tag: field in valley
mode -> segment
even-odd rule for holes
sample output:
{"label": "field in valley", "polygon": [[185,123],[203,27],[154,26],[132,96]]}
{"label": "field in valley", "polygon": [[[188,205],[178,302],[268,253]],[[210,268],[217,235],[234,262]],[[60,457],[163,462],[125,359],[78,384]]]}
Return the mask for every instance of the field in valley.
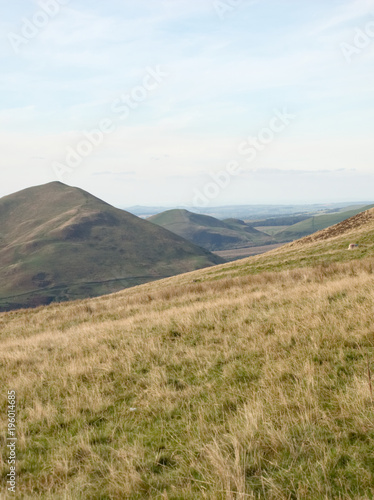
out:
{"label": "field in valley", "polygon": [[[103,297],[28,310],[0,314],[2,413],[1,426],[2,494],[5,498],[7,466],[6,431],[6,391],[17,391],[17,498],[30,499],[223,499],[369,499],[374,497],[374,398],[370,379],[374,366],[374,209],[339,225],[262,255],[162,280]],[[347,251],[350,242],[360,244],[357,250]]]}
{"label": "field in valley", "polygon": [[259,255],[280,247],[283,244],[275,244],[273,245],[267,245],[251,247],[247,247],[235,249],[219,251],[214,252],[215,254],[229,262],[234,260],[241,259],[251,256]]}

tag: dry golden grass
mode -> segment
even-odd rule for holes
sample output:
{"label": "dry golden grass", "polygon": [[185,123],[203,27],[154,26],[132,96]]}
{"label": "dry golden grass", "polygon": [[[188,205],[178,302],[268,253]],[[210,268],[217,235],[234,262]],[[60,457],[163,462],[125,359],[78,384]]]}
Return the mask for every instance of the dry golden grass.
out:
{"label": "dry golden grass", "polygon": [[[371,359],[374,339],[371,320],[374,303],[372,260],[229,278],[197,283],[187,275],[97,299],[1,315],[1,377],[3,390],[17,390],[18,418],[18,498],[118,499],[123,498],[272,498],[371,498],[374,493],[374,431],[373,408],[368,383],[366,355]],[[7,473],[5,443],[2,437],[3,475]],[[7,434],[3,420],[0,436]]]}
{"label": "dry golden grass", "polygon": [[176,277],[95,299],[0,315],[0,377],[2,389],[1,450],[2,493],[5,499],[6,459],[6,393],[13,389],[17,392],[18,478],[16,498],[29,499],[215,499],[365,499],[374,498],[374,410],[367,369],[374,369],[374,334],[372,322],[374,306],[374,260],[367,256],[373,245],[363,233],[360,251],[347,253],[345,237],[322,250],[320,241],[292,249],[288,246],[264,256]]}

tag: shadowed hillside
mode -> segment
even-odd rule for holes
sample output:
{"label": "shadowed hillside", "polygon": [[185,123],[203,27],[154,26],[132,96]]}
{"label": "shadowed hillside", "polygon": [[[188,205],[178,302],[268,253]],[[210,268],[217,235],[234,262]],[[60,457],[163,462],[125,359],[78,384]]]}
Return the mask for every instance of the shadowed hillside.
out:
{"label": "shadowed hillside", "polygon": [[149,281],[208,266],[222,262],[219,258],[179,237],[172,233],[116,208],[79,189],[56,182],[47,185],[31,188],[0,199],[0,308],[4,309],[25,306],[31,306],[56,301],[99,295]]}
{"label": "shadowed hillside", "polygon": [[171,231],[196,244],[211,251],[216,251],[237,248],[266,245],[272,243],[272,238],[248,225],[244,222],[238,219],[229,219],[222,221],[210,216],[202,215],[179,209],[167,211],[149,218],[148,220]]}
{"label": "shadowed hillside", "polygon": [[[214,499],[231,500],[248,498],[254,500],[368,499],[374,496],[374,438],[372,376],[374,365],[374,342],[372,319],[374,304],[374,209],[345,222],[266,254],[150,283],[103,297],[0,314],[0,382],[4,388],[15,390],[17,397],[17,498],[67,499]],[[1,466],[2,478],[6,477],[6,418],[0,420],[0,440],[3,452]],[[2,398],[0,411],[6,416],[6,397]],[[348,251],[350,242],[359,244],[358,250]]]}

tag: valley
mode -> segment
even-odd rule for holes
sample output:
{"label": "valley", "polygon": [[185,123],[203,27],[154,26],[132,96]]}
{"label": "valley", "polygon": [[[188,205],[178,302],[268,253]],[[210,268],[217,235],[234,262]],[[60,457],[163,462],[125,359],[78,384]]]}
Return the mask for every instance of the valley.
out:
{"label": "valley", "polygon": [[[17,393],[17,414],[18,498],[131,499],[150,498],[251,498],[255,499],[370,498],[374,495],[372,456],[374,435],[371,375],[374,365],[374,341],[371,320],[374,308],[374,209],[370,210],[341,223],[261,255],[129,288],[112,295],[0,314],[0,381]],[[0,436],[4,446],[5,424],[2,420]],[[350,243],[359,244],[354,251],[347,250]],[[2,475],[8,470],[2,461]],[[3,397],[1,411],[6,411]]]}

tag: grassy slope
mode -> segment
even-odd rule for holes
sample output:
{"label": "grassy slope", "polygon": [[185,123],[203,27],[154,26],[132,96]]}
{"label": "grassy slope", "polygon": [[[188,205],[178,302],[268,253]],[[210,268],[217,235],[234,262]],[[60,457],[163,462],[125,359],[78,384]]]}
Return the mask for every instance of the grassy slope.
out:
{"label": "grassy slope", "polygon": [[[374,209],[340,225],[258,257],[143,285],[109,296],[67,304],[56,305],[25,312],[19,311],[0,315],[1,343],[1,383],[4,390],[16,389],[18,404],[18,498],[77,499],[232,499],[236,498],[287,499],[368,499],[374,496],[374,408],[368,382],[367,359],[373,370],[374,341],[372,325],[374,302]],[[5,418],[0,430],[2,457],[5,462]],[[361,245],[357,251],[346,250],[350,241]],[[6,414],[4,396],[1,411]],[[3,479],[8,468],[2,466]]]}
{"label": "grassy slope", "polygon": [[175,209],[167,211],[149,218],[148,220],[177,234],[196,244],[201,246],[211,251],[215,251],[242,247],[263,245],[271,242],[271,238],[267,235],[255,229],[236,219],[228,219],[224,221],[219,220],[213,217],[192,213],[186,210]]}
{"label": "grassy slope", "polygon": [[361,212],[373,207],[373,205],[365,207],[352,207],[348,211],[346,210],[331,214],[319,215],[297,223],[284,230],[274,234],[274,238],[279,242],[286,241],[291,241],[300,238],[331,226],[351,217],[352,217]]}
{"label": "grassy slope", "polygon": [[98,295],[136,284],[204,267],[221,262],[219,258],[165,230],[109,205],[82,190],[66,186],[59,182],[28,189],[7,197],[0,199],[0,308],[15,304],[28,305],[35,301],[63,300]]}

